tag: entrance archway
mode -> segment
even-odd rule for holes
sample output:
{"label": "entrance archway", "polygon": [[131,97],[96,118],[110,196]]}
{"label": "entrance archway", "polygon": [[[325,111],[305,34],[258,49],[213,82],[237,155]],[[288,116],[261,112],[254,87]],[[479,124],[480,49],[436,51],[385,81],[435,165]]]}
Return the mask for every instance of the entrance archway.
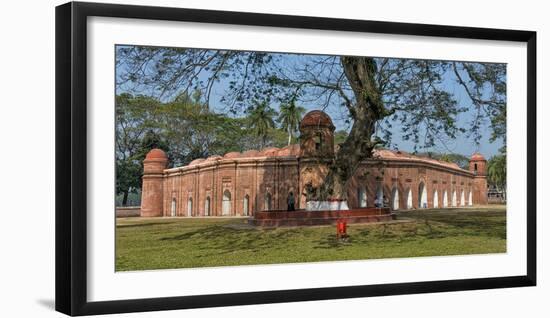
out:
{"label": "entrance archway", "polygon": [[406,208],[408,209],[412,209],[413,207],[412,191],[410,188],[407,193]]}
{"label": "entrance archway", "polygon": [[399,208],[399,191],[397,187],[394,187],[392,190],[392,198],[391,203],[392,201],[392,207],[391,205],[392,210],[398,210]]}
{"label": "entrance archway", "polygon": [[222,203],[222,215],[226,216],[231,215],[231,194],[229,190],[225,190],[223,194]]}
{"label": "entrance archway", "polygon": [[362,186],[362,187],[359,188],[358,193],[358,199],[359,207],[363,208],[366,207],[367,207],[367,197],[366,188]]}
{"label": "entrance archway", "polygon": [[465,195],[464,190],[461,190],[460,206],[465,206]]}
{"label": "entrance archway", "polygon": [[422,182],[419,184],[418,193],[418,208],[427,208],[427,191],[424,182]]}
{"label": "entrance archway", "polygon": [[177,199],[173,198],[171,204],[171,216],[174,217],[176,216],[176,200]]}
{"label": "entrance archway", "polygon": [[471,206],[473,205],[473,201],[472,192],[470,188],[468,198],[468,205]]}
{"label": "entrance archway", "polygon": [[204,210],[205,210],[204,212],[205,216],[209,216],[210,214],[210,205],[211,207],[210,197],[208,196],[205,201],[205,206]]}
{"label": "entrance archway", "polygon": [[434,189],[433,200],[433,208],[439,208],[439,201],[437,188],[435,191]]}
{"label": "entrance archway", "polygon": [[190,198],[188,199],[187,212],[187,216],[191,217],[192,215],[192,211],[193,205],[192,198]]}
{"label": "entrance archway", "polygon": [[452,207],[456,207],[457,205],[457,199],[456,190],[453,190],[452,193],[452,198],[451,203]]}
{"label": "entrance archway", "polygon": [[249,196],[248,194],[244,196],[243,203],[243,214],[244,216],[248,216],[249,214]]}
{"label": "entrance archway", "polygon": [[447,208],[448,206],[448,197],[447,192],[448,191],[444,190],[443,195],[443,208]]}
{"label": "entrance archway", "polygon": [[269,211],[272,209],[272,197],[270,193],[268,192],[265,196],[264,206],[264,210]]}

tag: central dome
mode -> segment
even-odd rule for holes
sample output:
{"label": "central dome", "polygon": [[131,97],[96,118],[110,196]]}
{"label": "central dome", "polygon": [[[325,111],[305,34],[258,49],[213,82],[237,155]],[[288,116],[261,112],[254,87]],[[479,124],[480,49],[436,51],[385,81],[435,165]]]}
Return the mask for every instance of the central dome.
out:
{"label": "central dome", "polygon": [[332,129],[334,129],[335,128],[330,117],[324,112],[319,110],[314,110],[309,112],[305,115],[300,123],[300,128],[309,127],[313,126],[316,127],[328,127]]}

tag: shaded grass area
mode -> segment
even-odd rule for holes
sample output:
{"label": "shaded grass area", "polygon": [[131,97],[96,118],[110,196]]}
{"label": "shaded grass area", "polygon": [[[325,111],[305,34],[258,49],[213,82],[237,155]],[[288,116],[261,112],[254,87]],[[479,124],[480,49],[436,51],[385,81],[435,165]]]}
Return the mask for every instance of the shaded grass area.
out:
{"label": "shaded grass area", "polygon": [[268,228],[264,229],[247,226],[245,219],[209,218],[196,219],[174,218],[137,218],[117,219],[116,244],[116,271],[219,266],[309,262],[406,257],[501,253],[506,252],[506,206],[486,206],[482,207],[438,210],[433,209],[398,213],[398,220],[404,221],[388,224],[357,224],[348,227],[349,240],[345,242],[336,240],[334,226]]}

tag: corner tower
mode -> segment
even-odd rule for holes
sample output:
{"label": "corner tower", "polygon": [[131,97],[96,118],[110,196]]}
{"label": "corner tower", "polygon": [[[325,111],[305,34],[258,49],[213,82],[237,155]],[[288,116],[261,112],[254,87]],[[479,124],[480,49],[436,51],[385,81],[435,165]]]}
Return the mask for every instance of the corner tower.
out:
{"label": "corner tower", "polygon": [[314,110],[309,112],[305,115],[300,123],[299,130],[300,128],[300,148],[302,157],[330,157],[334,156],[334,132],[335,128],[330,117],[322,111],[318,110]]}
{"label": "corner tower", "polygon": [[143,174],[142,194],[141,205],[141,216],[150,217],[163,216],[163,171],[167,167],[168,161],[165,152],[160,149],[152,149],[146,156],[143,162],[144,169]]}
{"label": "corner tower", "polygon": [[487,162],[483,155],[476,152],[471,156],[469,163],[469,170],[474,174],[474,178],[472,188],[472,196],[474,204],[487,204],[488,200],[487,195]]}

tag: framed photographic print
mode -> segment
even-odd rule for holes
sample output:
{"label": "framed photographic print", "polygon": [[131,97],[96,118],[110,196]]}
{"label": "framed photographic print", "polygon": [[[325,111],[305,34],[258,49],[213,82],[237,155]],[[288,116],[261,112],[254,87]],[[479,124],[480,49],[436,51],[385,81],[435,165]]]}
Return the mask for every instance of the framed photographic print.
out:
{"label": "framed photographic print", "polygon": [[536,126],[536,32],[525,31],[155,7],[71,2],[56,8],[56,310],[71,315],[83,315],[451,291],[536,285]]}

